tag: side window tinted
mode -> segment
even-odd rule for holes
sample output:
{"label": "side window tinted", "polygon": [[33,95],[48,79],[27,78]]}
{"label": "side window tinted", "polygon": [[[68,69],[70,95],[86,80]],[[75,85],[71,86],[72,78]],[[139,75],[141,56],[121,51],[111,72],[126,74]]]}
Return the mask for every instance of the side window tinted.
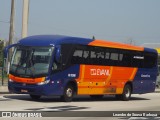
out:
{"label": "side window tinted", "polygon": [[147,68],[155,66],[156,62],[157,62],[157,58],[156,54],[144,52],[128,50],[119,49],[113,48],[109,48],[93,46],[77,45],[74,50],[73,53],[71,60],[71,63],[74,64],[83,64],[100,65],[117,66],[132,67]]}
{"label": "side window tinted", "polygon": [[110,53],[108,52],[106,52],[105,57],[105,59],[109,59],[110,57]]}
{"label": "side window tinted", "polygon": [[75,57],[82,57],[83,51],[81,50],[75,50],[74,54],[72,55]]}
{"label": "side window tinted", "polygon": [[123,59],[123,54],[119,54],[119,60],[122,61]]}
{"label": "side window tinted", "polygon": [[132,54],[132,66],[135,67],[141,67],[142,69],[143,65],[144,57],[142,53],[140,52],[135,51],[135,52],[130,53]]}
{"label": "side window tinted", "polygon": [[144,67],[149,68],[151,68],[155,66],[157,62],[157,58],[156,54],[146,53],[148,52],[144,53]]}
{"label": "side window tinted", "polygon": [[71,63],[76,64],[80,64],[82,61],[83,50],[78,49],[74,51],[71,61]]}
{"label": "side window tinted", "polygon": [[86,59],[89,57],[89,51],[83,51],[83,58]]}
{"label": "side window tinted", "polygon": [[104,52],[97,52],[97,58],[100,58],[104,59]]}
{"label": "side window tinted", "polygon": [[111,53],[111,55],[110,59],[113,60],[118,60],[118,53]]}
{"label": "side window tinted", "polygon": [[91,57],[90,55],[91,60],[92,58],[96,58],[96,52],[95,51],[91,51]]}

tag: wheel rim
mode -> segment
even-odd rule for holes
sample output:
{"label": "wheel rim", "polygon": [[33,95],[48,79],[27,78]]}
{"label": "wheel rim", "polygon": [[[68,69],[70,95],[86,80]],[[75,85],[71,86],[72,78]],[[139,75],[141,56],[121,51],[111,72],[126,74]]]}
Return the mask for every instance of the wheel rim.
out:
{"label": "wheel rim", "polygon": [[66,90],[66,94],[68,97],[72,97],[72,93],[73,93],[71,88],[69,88]]}
{"label": "wheel rim", "polygon": [[125,92],[126,99],[127,98],[131,97],[130,96],[130,89],[128,87]]}

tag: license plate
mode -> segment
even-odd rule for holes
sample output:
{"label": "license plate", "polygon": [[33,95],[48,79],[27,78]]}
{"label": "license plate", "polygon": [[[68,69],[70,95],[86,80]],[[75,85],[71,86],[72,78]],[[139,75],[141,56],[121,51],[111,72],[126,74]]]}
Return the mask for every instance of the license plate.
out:
{"label": "license plate", "polygon": [[21,92],[26,93],[29,91],[27,90],[21,90]]}

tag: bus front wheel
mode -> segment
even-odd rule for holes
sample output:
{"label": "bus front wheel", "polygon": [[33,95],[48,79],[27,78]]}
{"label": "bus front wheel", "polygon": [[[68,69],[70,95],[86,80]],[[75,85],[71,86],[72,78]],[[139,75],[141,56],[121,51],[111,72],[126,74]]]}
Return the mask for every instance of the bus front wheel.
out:
{"label": "bus front wheel", "polygon": [[61,96],[62,101],[67,102],[71,102],[73,98],[74,94],[74,90],[72,85],[69,85],[65,88],[63,96]]}
{"label": "bus front wheel", "polygon": [[126,84],[123,90],[123,93],[120,95],[116,95],[117,100],[118,99],[122,99],[120,100],[126,101],[130,100],[131,96],[131,87],[128,83],[127,86]]}

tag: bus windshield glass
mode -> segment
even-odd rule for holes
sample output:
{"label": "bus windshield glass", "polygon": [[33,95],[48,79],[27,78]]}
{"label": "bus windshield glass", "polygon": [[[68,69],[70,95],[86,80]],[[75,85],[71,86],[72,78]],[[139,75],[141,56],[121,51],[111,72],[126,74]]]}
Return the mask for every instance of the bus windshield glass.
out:
{"label": "bus windshield glass", "polygon": [[10,69],[10,73],[11,73],[18,76],[23,77],[40,77],[44,76],[48,74],[49,66],[50,61],[52,54],[54,48],[52,47],[30,47],[18,46],[15,50],[12,59]]}

